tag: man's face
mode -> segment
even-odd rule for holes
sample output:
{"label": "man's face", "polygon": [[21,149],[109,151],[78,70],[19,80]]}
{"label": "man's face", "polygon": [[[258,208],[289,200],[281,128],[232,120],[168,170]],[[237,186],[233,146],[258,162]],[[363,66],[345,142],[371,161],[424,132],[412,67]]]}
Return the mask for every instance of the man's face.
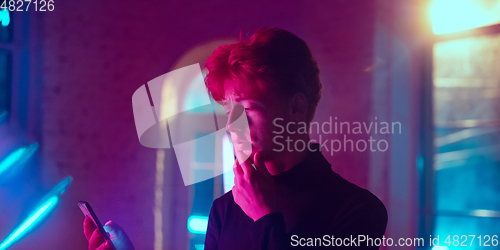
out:
{"label": "man's face", "polygon": [[[259,151],[263,154],[264,160],[273,158],[277,153],[271,149],[278,147],[273,142],[273,130],[277,130],[272,121],[277,118],[286,118],[287,103],[280,98],[275,93],[268,91],[262,94],[243,93],[232,88],[226,90],[226,98],[223,102],[224,109],[228,115],[228,122],[226,126],[227,131],[230,132],[236,155],[240,160],[244,156],[253,158],[253,154]],[[240,119],[244,110],[248,123],[245,123],[244,119]],[[233,86],[239,82],[231,82],[229,86]]]}

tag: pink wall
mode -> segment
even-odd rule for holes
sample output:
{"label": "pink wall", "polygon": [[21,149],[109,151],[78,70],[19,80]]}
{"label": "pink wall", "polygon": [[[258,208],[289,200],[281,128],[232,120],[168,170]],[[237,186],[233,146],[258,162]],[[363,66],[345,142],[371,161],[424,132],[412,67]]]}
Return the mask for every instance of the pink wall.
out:
{"label": "pink wall", "polygon": [[[277,27],[286,29],[296,34],[308,43],[319,64],[324,89],[315,120],[321,122],[326,121],[330,115],[345,121],[372,121],[372,86],[373,72],[367,69],[374,64],[375,1],[358,0],[316,1],[280,1],[271,3],[267,1],[228,3],[205,1],[58,1],[54,12],[41,13],[38,18],[41,36],[32,42],[40,43],[42,59],[41,125],[42,130],[43,178],[45,185],[51,186],[70,174],[75,178],[56,211],[42,227],[12,249],[33,249],[43,243],[43,249],[86,249],[86,241],[82,232],[83,216],[75,204],[81,199],[91,203],[102,220],[112,219],[125,228],[138,249],[153,249],[153,214],[156,150],[143,147],[138,141],[132,114],[131,97],[135,90],[148,81],[169,71],[184,52],[197,45],[220,39],[237,38],[240,30],[249,34],[258,27]],[[337,154],[332,156],[325,152],[335,170],[347,179],[365,188],[369,188],[370,152]],[[171,177],[164,190],[172,195],[188,193],[180,181],[172,182]],[[188,209],[180,206],[172,210],[163,222],[173,230],[186,230],[185,225],[169,224],[169,218],[175,217],[175,211]],[[179,245],[165,235],[165,241],[178,249]],[[353,136],[352,140],[367,139],[367,135]]]}

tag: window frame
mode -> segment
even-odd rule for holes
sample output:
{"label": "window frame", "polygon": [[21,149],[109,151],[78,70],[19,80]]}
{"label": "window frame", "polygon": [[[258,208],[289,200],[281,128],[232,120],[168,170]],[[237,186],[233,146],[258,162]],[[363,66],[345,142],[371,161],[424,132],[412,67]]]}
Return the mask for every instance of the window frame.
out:
{"label": "window frame", "polygon": [[[434,186],[435,182],[434,157],[436,154],[434,142],[435,137],[434,132],[434,86],[433,67],[434,69],[433,54],[434,46],[436,43],[466,38],[490,35],[500,34],[500,23],[479,27],[462,31],[437,35],[433,35],[431,40],[425,47],[422,56],[423,83],[421,97],[422,111],[420,115],[420,139],[419,158],[417,163],[419,176],[419,188],[420,192],[419,197],[419,237],[428,238],[434,231],[436,211],[434,206],[435,200],[435,190]],[[479,216],[467,213],[457,213],[450,214],[439,214],[442,215],[457,215],[475,217]],[[494,217],[500,217],[500,211],[497,211],[499,216],[491,216]],[[430,248],[430,245],[424,248]]]}

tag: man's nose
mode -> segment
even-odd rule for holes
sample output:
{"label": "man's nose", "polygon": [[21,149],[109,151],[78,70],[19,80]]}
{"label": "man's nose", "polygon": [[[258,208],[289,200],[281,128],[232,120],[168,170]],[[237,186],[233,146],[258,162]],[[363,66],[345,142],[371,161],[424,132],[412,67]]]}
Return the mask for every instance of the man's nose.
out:
{"label": "man's nose", "polygon": [[232,107],[228,115],[228,118],[226,126],[226,130],[229,132],[236,132],[241,131],[244,129],[241,127],[241,123],[237,121],[240,118],[244,111],[244,108],[240,105],[236,105]]}

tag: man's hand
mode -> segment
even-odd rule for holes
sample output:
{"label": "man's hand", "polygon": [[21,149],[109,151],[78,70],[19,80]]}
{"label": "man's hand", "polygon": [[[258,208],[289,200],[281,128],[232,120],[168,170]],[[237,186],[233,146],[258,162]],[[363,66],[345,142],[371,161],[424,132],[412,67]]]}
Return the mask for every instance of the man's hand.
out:
{"label": "man's hand", "polygon": [[104,229],[108,233],[113,244],[115,248],[113,248],[96,227],[91,218],[85,217],[84,224],[84,233],[89,243],[89,250],[113,250],[116,248],[116,250],[134,250],[134,247],[130,240],[122,228],[113,222],[109,221],[105,224]]}
{"label": "man's hand", "polygon": [[253,168],[251,159],[247,159],[243,164],[239,164],[238,160],[235,161],[234,174],[235,172],[235,184],[232,190],[234,199],[235,201],[247,215],[255,221],[267,214],[279,211],[275,184],[271,174],[268,171],[263,161],[261,152],[257,152],[254,156],[253,162],[257,169]]}

